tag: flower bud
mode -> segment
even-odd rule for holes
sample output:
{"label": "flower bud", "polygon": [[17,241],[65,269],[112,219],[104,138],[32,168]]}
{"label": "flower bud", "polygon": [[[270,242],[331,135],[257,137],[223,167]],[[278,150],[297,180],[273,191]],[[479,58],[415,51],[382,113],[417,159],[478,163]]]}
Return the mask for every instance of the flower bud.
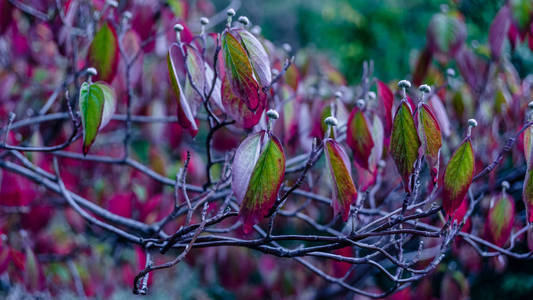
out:
{"label": "flower bud", "polygon": [[325,123],[325,124],[333,127],[338,125],[338,122],[336,118],[332,116],[327,117],[324,121]]}
{"label": "flower bud", "polygon": [[403,88],[407,89],[411,87],[411,83],[407,80],[400,80],[398,84],[399,88]]}
{"label": "flower bud", "polygon": [[364,99],[358,99],[356,103],[356,105],[359,109],[363,109],[365,106],[366,105]]}
{"label": "flower bud", "polygon": [[447,71],[447,75],[451,77],[454,77],[455,75],[455,70],[451,68],[448,68]]}
{"label": "flower bud", "polygon": [[179,24],[175,24],[173,28],[174,28],[174,31],[178,32],[182,32],[184,29],[183,25]]}
{"label": "flower bud", "polygon": [[528,103],[528,107],[529,109],[533,109],[533,101],[532,101]]}
{"label": "flower bud", "polygon": [[106,0],[106,4],[107,4],[112,7],[117,8],[119,4],[117,1],[113,0]]}
{"label": "flower bud", "polygon": [[510,187],[510,183],[507,181],[503,181],[501,184],[501,185],[504,190],[508,190]]}
{"label": "flower bud", "polygon": [[94,67],[90,67],[86,69],[87,74],[91,76],[95,76],[99,73],[97,71]]}
{"label": "flower bud", "polygon": [[248,26],[250,23],[249,19],[245,16],[240,16],[238,19],[239,22],[245,26]]}
{"label": "flower bud", "polygon": [[234,9],[233,8],[229,8],[226,12],[226,13],[228,17],[232,17],[235,16],[236,13]]}
{"label": "flower bud", "polygon": [[271,119],[275,120],[279,118],[279,114],[276,110],[272,109],[269,109],[266,114],[267,114],[268,118]]}
{"label": "flower bud", "polygon": [[131,20],[132,18],[133,17],[131,12],[129,11],[125,11],[123,14],[123,18],[128,19],[126,20]]}
{"label": "flower bud", "polygon": [[342,92],[340,91],[336,91],[334,94],[334,95],[336,99],[340,99],[342,96]]}
{"label": "flower bud", "polygon": [[376,93],[372,91],[369,91],[368,94],[368,98],[371,100],[375,100],[376,98]]}
{"label": "flower bud", "polygon": [[286,43],[285,42],[282,46],[285,52],[290,53],[292,50],[292,48],[290,44]]}
{"label": "flower bud", "polygon": [[429,85],[425,84],[419,86],[419,90],[423,93],[429,94],[431,91],[431,89]]}
{"label": "flower bud", "polygon": [[201,17],[203,18],[200,18],[200,21],[201,25],[205,25],[204,26],[208,24],[209,24],[209,19],[205,17]]}
{"label": "flower bud", "polygon": [[468,125],[471,127],[477,127],[478,125],[478,124],[477,120],[473,119],[469,119],[468,121]]}

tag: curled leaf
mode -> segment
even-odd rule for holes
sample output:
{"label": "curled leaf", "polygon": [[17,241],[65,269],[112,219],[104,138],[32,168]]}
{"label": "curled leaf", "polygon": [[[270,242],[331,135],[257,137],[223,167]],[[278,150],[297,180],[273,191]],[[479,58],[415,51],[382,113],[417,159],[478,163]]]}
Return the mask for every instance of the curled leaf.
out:
{"label": "curled leaf", "polygon": [[222,47],[224,63],[227,77],[233,92],[238,98],[243,99],[250,110],[256,110],[260,104],[260,100],[263,94],[253,74],[253,70],[246,51],[235,37],[229,32],[225,32],[222,38]]}
{"label": "curled leaf", "polygon": [[177,78],[176,66],[173,58],[172,51],[179,51],[179,47],[175,44],[170,47],[167,56],[167,61],[170,79],[173,90],[176,95],[177,99],[178,109],[178,122],[183,128],[188,129],[192,136],[194,137],[198,131],[198,128],[193,115],[188,101],[187,100],[182,88],[178,76]]}
{"label": "curled leaf", "polygon": [[411,185],[410,178],[415,168],[415,163],[418,158],[418,150],[420,146],[420,142],[419,139],[410,108],[406,101],[402,101],[395,115],[392,130],[390,145],[390,152],[396,165],[398,171],[402,178],[405,191],[409,193],[411,190]]}
{"label": "curled leaf", "polygon": [[285,169],[285,157],[283,149],[278,139],[271,134],[265,131],[261,131],[250,136],[243,141],[237,150],[235,156],[232,169],[232,189],[238,201],[241,205],[240,214],[243,220],[244,227],[244,233],[249,233],[255,224],[270,211],[277,198],[278,192],[284,177]]}
{"label": "curled leaf", "polygon": [[491,205],[487,217],[487,221],[485,224],[485,232],[491,242],[502,248],[509,239],[514,221],[515,208],[513,199],[505,193],[503,193],[495,197],[491,201]]}
{"label": "curled leaf", "polygon": [[104,104],[105,100],[104,93],[99,85],[84,82],[80,88],[79,103],[80,108],[83,132],[83,153],[87,154],[96,137],[102,121],[102,117],[104,109]]}
{"label": "curled leaf", "polygon": [[198,104],[202,102],[202,97],[198,93],[193,87],[192,84],[201,94],[205,93],[206,83],[206,74],[205,65],[201,56],[198,50],[189,44],[186,44],[184,47],[186,56],[185,60],[185,64],[189,75],[185,79],[185,87],[187,99],[193,100]]}
{"label": "curled leaf", "polygon": [[112,87],[102,82],[98,82],[93,84],[97,86],[102,90],[104,97],[104,105],[102,115],[102,120],[99,129],[103,128],[108,124],[116,110],[116,96],[115,92]]}
{"label": "curled leaf", "polygon": [[326,164],[328,169],[328,173],[332,187],[333,193],[333,201],[332,203],[335,214],[342,213],[342,217],[344,221],[347,221],[350,210],[350,205],[355,204],[357,197],[357,192],[352,178],[350,162],[346,153],[340,144],[339,144],[334,140],[329,138],[325,140],[325,146]]}
{"label": "curled leaf", "polygon": [[454,213],[461,203],[461,202],[466,195],[471,184],[474,173],[474,166],[475,160],[470,138],[468,136],[454,153],[447,166],[445,171],[443,180],[442,201],[443,207],[446,213],[450,215]]}
{"label": "curled leaf", "polygon": [[261,98],[258,106],[255,111],[249,109],[244,100],[243,100],[233,93],[227,76],[224,76],[221,87],[222,103],[225,112],[241,126],[246,129],[252,128],[254,126],[260,121],[266,102],[266,98]]}
{"label": "curled leaf", "polygon": [[354,108],[351,113],[348,120],[347,137],[346,135],[347,143],[353,151],[354,157],[357,163],[361,165],[362,168],[368,169],[369,163],[369,159],[374,143],[371,133],[369,129],[368,121],[366,117],[360,109]]}
{"label": "curled leaf", "polygon": [[90,66],[96,68],[98,72],[97,77],[99,79],[110,83],[116,75],[119,59],[119,49],[117,36],[115,30],[109,23],[105,23],[96,33],[90,46],[88,54],[88,58]]}
{"label": "curled leaf", "polygon": [[392,92],[386,84],[380,81],[377,81],[377,89],[378,97],[381,102],[379,106],[380,108],[379,112],[381,117],[382,117],[385,131],[385,137],[390,137],[392,129],[392,109],[394,97]]}
{"label": "curled leaf", "polygon": [[424,153],[432,172],[434,179],[438,174],[439,163],[440,155],[440,151],[442,144],[442,140],[440,127],[430,107],[426,104],[421,104],[417,112],[418,133]]}

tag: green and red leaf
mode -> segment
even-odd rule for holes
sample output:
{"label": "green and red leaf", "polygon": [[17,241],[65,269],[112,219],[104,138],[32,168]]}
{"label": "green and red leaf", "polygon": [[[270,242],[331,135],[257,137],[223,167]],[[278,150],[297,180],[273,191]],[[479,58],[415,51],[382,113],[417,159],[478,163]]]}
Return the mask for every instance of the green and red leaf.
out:
{"label": "green and red leaf", "polygon": [[191,81],[200,93],[205,93],[206,85],[206,74],[205,65],[203,61],[202,57],[198,50],[189,44],[186,44],[184,47],[186,57],[185,60],[185,65],[187,70],[189,74],[185,79],[185,90],[187,91],[186,95],[189,100],[193,100],[197,103],[202,103],[202,97],[198,93],[191,85]]}
{"label": "green and red leaf", "polygon": [[468,136],[455,152],[449,162],[446,168],[443,179],[442,202],[443,207],[446,213],[452,215],[459,206],[466,195],[471,184],[474,173],[475,165],[474,166],[475,160],[470,138]]}
{"label": "green and red leaf", "polygon": [[487,221],[485,224],[485,232],[489,240],[497,246],[503,247],[509,239],[514,221],[515,207],[513,199],[505,193],[503,193],[491,199],[491,205],[488,212]]}
{"label": "green and red leaf", "polygon": [[335,214],[342,213],[342,217],[344,221],[347,221],[350,211],[350,205],[355,204],[357,199],[357,191],[352,178],[350,162],[346,153],[340,144],[338,144],[334,139],[327,138],[324,143],[326,159],[326,163],[328,170],[329,177],[331,182],[333,194],[333,199],[332,203]]}
{"label": "green and red leaf", "polygon": [[533,223],[533,158],[533,150],[532,152],[533,141],[532,137],[533,133],[533,127],[531,126],[524,131],[524,152],[526,156],[527,167],[523,187],[523,191],[522,196],[526,210],[526,218],[529,224]]}
{"label": "green and red leaf", "polygon": [[185,94],[182,88],[177,74],[172,52],[175,51],[179,51],[179,46],[173,44],[169,49],[167,56],[167,61],[170,79],[172,87],[177,99],[178,109],[178,123],[184,128],[189,130],[190,134],[194,137],[198,133],[198,128]]}
{"label": "green and red leaf", "polygon": [[250,110],[246,104],[244,100],[243,100],[233,93],[227,76],[224,76],[221,87],[222,103],[224,110],[228,116],[237,122],[237,124],[241,126],[246,129],[249,129],[256,125],[260,120],[265,107],[266,102],[266,98],[262,97],[256,110]]}
{"label": "green and red leaf", "polygon": [[233,92],[238,98],[243,99],[250,110],[255,110],[259,107],[263,93],[258,83],[254,77],[253,69],[246,51],[235,37],[229,32],[225,32],[222,37],[222,47],[223,57],[226,74]]}
{"label": "green and red leaf", "polygon": [[269,86],[272,80],[271,74],[270,61],[268,57],[267,53],[260,41],[256,37],[246,30],[242,29],[237,31],[238,32],[243,46],[247,53],[254,71],[255,76],[263,88]]}
{"label": "green and red leaf", "polygon": [[110,83],[116,75],[119,59],[119,48],[117,36],[115,30],[109,23],[105,23],[96,33],[90,46],[88,54],[88,59],[90,66],[96,68],[98,72],[96,78]]}
{"label": "green and red leaf", "polygon": [[83,151],[84,155],[87,154],[97,135],[99,129],[101,125],[104,108],[105,98],[104,93],[99,85],[85,82],[81,85],[79,99],[79,106],[81,115],[83,134]]}
{"label": "green and red leaf", "polygon": [[267,215],[274,204],[277,198],[280,187],[284,177],[285,169],[285,157],[283,149],[278,139],[272,134],[262,131],[247,137],[241,144],[236,152],[232,168],[232,189],[238,201],[241,205],[240,214],[243,221],[243,228],[245,233],[249,233],[253,225],[258,223],[260,219]]}
{"label": "green and red leaf", "polygon": [[378,80],[377,83],[377,91],[378,97],[380,101],[379,110],[380,115],[383,121],[385,132],[385,136],[386,138],[390,137],[392,129],[392,109],[394,97],[392,92],[386,84]]}
{"label": "green and red leaf", "polygon": [[431,169],[434,180],[438,177],[439,167],[440,151],[442,144],[442,137],[439,124],[430,107],[426,104],[421,104],[417,112],[418,133],[426,159]]}
{"label": "green and red leaf", "polygon": [[410,107],[409,106],[406,101],[402,101],[396,112],[393,123],[390,144],[390,151],[398,171],[401,175],[405,191],[409,193],[411,190],[411,185],[410,178],[415,168],[415,163],[418,158],[420,143]]}
{"label": "green and red leaf", "polygon": [[368,169],[369,165],[369,159],[374,143],[369,127],[368,120],[361,110],[356,107],[352,111],[348,119],[347,136],[346,135],[347,143],[353,152],[355,161],[363,168]]}
{"label": "green and red leaf", "polygon": [[96,85],[102,90],[104,97],[104,104],[101,123],[99,129],[103,128],[108,124],[116,110],[116,94],[112,87],[103,82],[98,82],[93,84]]}

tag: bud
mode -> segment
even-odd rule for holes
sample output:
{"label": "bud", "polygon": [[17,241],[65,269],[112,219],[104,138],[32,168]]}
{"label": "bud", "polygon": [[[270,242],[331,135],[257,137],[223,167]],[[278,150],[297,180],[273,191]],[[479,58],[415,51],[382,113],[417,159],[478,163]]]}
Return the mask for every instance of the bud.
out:
{"label": "bud", "polygon": [[123,18],[127,20],[131,20],[132,18],[133,17],[131,12],[129,11],[125,11],[123,14]]}
{"label": "bud", "polygon": [[469,119],[468,121],[468,125],[471,127],[477,127],[478,123],[475,119]]}
{"label": "bud", "polygon": [[334,94],[334,95],[336,99],[340,99],[342,96],[342,92],[340,91],[336,91]]}
{"label": "bud", "polygon": [[209,19],[205,17],[201,17],[203,18],[200,18],[200,21],[201,25],[205,25],[204,26],[208,24],[209,24]]}
{"label": "bud", "polygon": [[399,88],[403,88],[407,89],[411,87],[411,83],[407,80],[400,80],[398,84]]}
{"label": "bud", "polygon": [[179,24],[175,24],[173,28],[174,28],[174,31],[178,32],[178,33],[183,31],[184,29],[183,25]]}
{"label": "bud", "polygon": [[528,103],[528,107],[529,109],[533,109],[533,101],[532,101]]}
{"label": "bud", "polygon": [[376,93],[372,91],[369,91],[368,94],[368,98],[371,100],[375,100],[376,98]]}
{"label": "bud", "polygon": [[455,70],[451,68],[448,68],[447,71],[447,75],[451,77],[454,77],[455,75]]}
{"label": "bud", "polygon": [[365,102],[364,99],[358,99],[356,103],[356,106],[360,109],[362,110],[365,106]]}
{"label": "bud", "polygon": [[424,84],[420,86],[419,85],[419,90],[423,93],[429,94],[431,91],[431,89],[429,85],[425,84]]}
{"label": "bud", "polygon": [[338,125],[338,122],[336,118],[332,116],[327,117],[324,121],[325,123],[325,124],[333,127]]}
{"label": "bud", "polygon": [[90,67],[86,69],[87,74],[91,76],[95,76],[99,73],[97,71],[94,67]]}
{"label": "bud", "polygon": [[502,189],[507,190],[509,190],[510,186],[510,183],[508,181],[504,181],[501,183]]}
{"label": "bud", "polygon": [[272,109],[269,109],[266,114],[267,114],[268,118],[271,119],[275,120],[279,118],[279,114],[276,110]]}
{"label": "bud", "polygon": [[245,16],[240,16],[238,19],[239,22],[245,26],[248,26],[250,23],[249,19]]}
{"label": "bud", "polygon": [[275,77],[279,75],[279,70],[273,68],[271,71],[272,76]]}
{"label": "bud", "polygon": [[117,8],[119,4],[118,3],[117,1],[113,0],[106,0],[106,4],[107,4],[112,7]]}
{"label": "bud", "polygon": [[257,36],[261,34],[261,27],[257,25],[253,26],[251,29],[251,33]]}
{"label": "bud", "polygon": [[233,8],[229,8],[226,12],[226,13],[228,17],[232,17],[235,16],[236,13],[234,9]]}
{"label": "bud", "polygon": [[282,46],[282,48],[283,48],[285,52],[290,53],[292,50],[292,48],[290,44],[286,43],[285,42]]}

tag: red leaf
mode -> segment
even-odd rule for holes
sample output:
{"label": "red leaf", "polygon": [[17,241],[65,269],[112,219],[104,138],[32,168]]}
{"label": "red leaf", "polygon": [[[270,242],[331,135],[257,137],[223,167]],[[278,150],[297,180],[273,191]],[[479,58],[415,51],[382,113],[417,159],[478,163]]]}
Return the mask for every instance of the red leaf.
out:
{"label": "red leaf", "polygon": [[485,224],[485,232],[490,241],[502,248],[509,239],[514,222],[515,208],[513,198],[504,193],[492,198],[487,218],[487,222]]}
{"label": "red leaf", "polygon": [[378,80],[377,83],[377,90],[378,96],[381,101],[381,105],[379,105],[380,109],[379,112],[381,117],[383,121],[385,132],[385,136],[386,138],[390,137],[392,129],[392,109],[394,97],[392,92],[386,84]]}
{"label": "red leaf", "polygon": [[417,61],[413,75],[413,83],[417,86],[421,84],[426,77],[431,63],[432,57],[432,53],[428,48],[424,48],[424,49],[420,54]]}
{"label": "red leaf", "polygon": [[116,74],[119,60],[119,48],[117,36],[114,28],[109,23],[105,23],[96,33],[89,49],[88,58],[90,66],[96,68],[98,72],[96,78],[111,83]]}
{"label": "red leaf", "polygon": [[374,144],[369,128],[367,119],[363,112],[357,108],[354,108],[351,113],[348,120],[347,137],[347,143],[353,151],[354,157],[357,163],[361,165],[363,168],[368,169],[369,158]]}
{"label": "red leaf", "polygon": [[350,210],[350,205],[355,204],[357,199],[357,192],[352,178],[350,162],[346,153],[340,144],[338,144],[334,139],[327,138],[324,143],[326,159],[326,163],[333,193],[333,201],[332,203],[335,214],[342,213],[343,220],[346,222],[348,218]]}
{"label": "red leaf", "polygon": [[169,73],[170,78],[173,90],[177,98],[178,108],[178,121],[181,126],[189,131],[193,137],[197,134],[198,128],[190,107],[189,103],[186,98],[177,75],[176,69],[173,56],[174,56],[173,51],[180,51],[179,47],[174,43],[170,48],[167,55],[167,61]]}
{"label": "red leaf", "polygon": [[417,123],[418,133],[426,159],[431,169],[433,178],[436,179],[438,173],[440,154],[442,143],[441,131],[437,120],[432,112],[430,107],[426,104],[421,104],[416,114]]}
{"label": "red leaf", "polygon": [[257,124],[260,120],[265,107],[266,101],[266,96],[263,92],[262,95],[264,96],[259,99],[259,105],[255,111],[250,110],[247,105],[245,101],[234,94],[230,86],[229,81],[225,75],[222,82],[221,90],[222,98],[222,104],[225,112],[240,125],[244,128],[247,129],[251,128]]}
{"label": "red leaf", "polygon": [[504,41],[506,37],[506,33],[510,30],[509,29],[511,22],[511,15],[510,10],[508,6],[504,5],[499,11],[495,17],[490,27],[489,32],[489,44],[491,52],[491,55],[494,60],[498,60],[501,55],[502,50]]}

